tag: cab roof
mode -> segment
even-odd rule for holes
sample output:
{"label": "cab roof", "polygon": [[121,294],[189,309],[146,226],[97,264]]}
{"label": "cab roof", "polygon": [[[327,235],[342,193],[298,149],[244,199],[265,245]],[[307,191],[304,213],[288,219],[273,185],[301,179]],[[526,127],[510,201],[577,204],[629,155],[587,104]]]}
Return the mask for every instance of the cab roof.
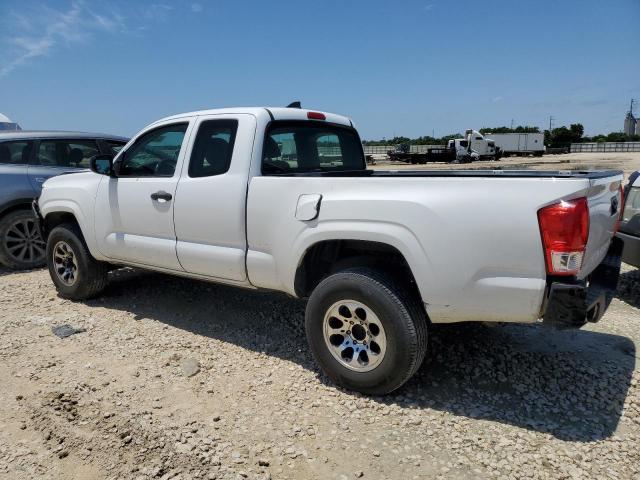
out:
{"label": "cab roof", "polygon": [[[275,120],[309,120],[307,114],[310,112],[322,113],[326,118],[326,122],[349,126],[354,126],[348,117],[318,110],[298,108],[278,107],[239,107],[237,108],[226,108],[203,110],[179,114],[166,117],[154,123],[187,117],[198,116],[228,114],[249,114],[258,117],[262,117],[271,118]],[[323,121],[321,120],[311,120],[314,121]]]}

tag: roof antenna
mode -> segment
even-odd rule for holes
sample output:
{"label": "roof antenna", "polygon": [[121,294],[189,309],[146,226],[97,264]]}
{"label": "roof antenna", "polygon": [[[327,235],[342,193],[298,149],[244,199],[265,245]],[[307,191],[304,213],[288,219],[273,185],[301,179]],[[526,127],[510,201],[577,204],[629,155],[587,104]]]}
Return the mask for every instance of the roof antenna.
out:
{"label": "roof antenna", "polygon": [[301,102],[299,101],[295,101],[291,103],[285,108],[294,108],[301,109]]}

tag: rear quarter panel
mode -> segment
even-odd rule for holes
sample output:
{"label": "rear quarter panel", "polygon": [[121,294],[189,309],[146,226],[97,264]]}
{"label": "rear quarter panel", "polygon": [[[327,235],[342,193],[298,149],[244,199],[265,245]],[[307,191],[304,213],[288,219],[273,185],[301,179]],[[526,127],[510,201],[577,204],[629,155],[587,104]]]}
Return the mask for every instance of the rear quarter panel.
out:
{"label": "rear quarter panel", "polygon": [[7,209],[25,201],[29,204],[29,200],[34,198],[36,194],[30,183],[28,178],[26,165],[16,165],[0,164],[0,214]]}
{"label": "rear quarter panel", "polygon": [[[247,264],[250,281],[256,286],[281,290],[294,294],[295,271],[306,250],[318,241],[334,239],[357,239],[384,242],[396,247],[409,263],[432,322],[448,322],[471,320],[524,322],[536,320],[539,316],[546,282],[546,274],[536,210],[560,199],[584,196],[589,188],[588,180],[581,179],[523,178],[408,178],[254,177],[250,183],[247,216],[248,251]],[[322,194],[319,218],[306,222],[295,220],[296,204],[301,194]]]}

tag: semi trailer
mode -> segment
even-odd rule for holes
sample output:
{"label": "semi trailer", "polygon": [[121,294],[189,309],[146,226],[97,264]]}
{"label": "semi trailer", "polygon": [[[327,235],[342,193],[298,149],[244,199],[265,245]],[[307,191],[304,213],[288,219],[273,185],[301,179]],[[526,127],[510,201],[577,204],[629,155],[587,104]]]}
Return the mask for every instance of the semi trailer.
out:
{"label": "semi trailer", "polygon": [[487,133],[484,137],[495,142],[495,146],[501,150],[503,156],[507,157],[513,155],[517,155],[521,156],[526,155],[542,156],[545,152],[544,141],[544,133],[507,133],[497,134]]}

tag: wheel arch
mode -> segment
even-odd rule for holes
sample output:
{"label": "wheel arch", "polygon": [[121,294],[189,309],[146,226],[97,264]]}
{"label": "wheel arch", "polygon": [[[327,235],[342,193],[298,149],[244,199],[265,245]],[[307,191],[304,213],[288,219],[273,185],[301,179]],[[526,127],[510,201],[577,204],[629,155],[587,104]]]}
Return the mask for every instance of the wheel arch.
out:
{"label": "wheel arch", "polygon": [[[78,221],[74,213],[67,211],[55,211],[48,214],[43,218],[44,230],[47,234],[56,227],[60,225],[65,223],[69,223],[73,224],[77,226],[82,230]],[[84,231],[83,234],[84,237]]]}
{"label": "wheel arch", "polygon": [[422,299],[415,277],[409,262],[404,254],[394,245],[381,241],[358,239],[327,239],[318,241],[308,246],[301,257],[295,272],[294,287],[296,296],[303,298],[308,297],[313,290],[324,278],[338,271],[354,267],[371,267],[385,272],[392,275],[400,281],[406,282],[407,287]]}
{"label": "wheel arch", "polygon": [[31,210],[31,204],[34,198],[19,198],[6,203],[0,208],[0,218],[14,211],[19,210]]}
{"label": "wheel arch", "polygon": [[85,240],[91,252],[92,249],[92,239],[89,234],[90,230],[86,224],[86,220],[83,215],[81,210],[75,203],[61,202],[49,203],[40,206],[45,237],[47,237],[53,228],[64,223],[71,223],[77,225]]}

